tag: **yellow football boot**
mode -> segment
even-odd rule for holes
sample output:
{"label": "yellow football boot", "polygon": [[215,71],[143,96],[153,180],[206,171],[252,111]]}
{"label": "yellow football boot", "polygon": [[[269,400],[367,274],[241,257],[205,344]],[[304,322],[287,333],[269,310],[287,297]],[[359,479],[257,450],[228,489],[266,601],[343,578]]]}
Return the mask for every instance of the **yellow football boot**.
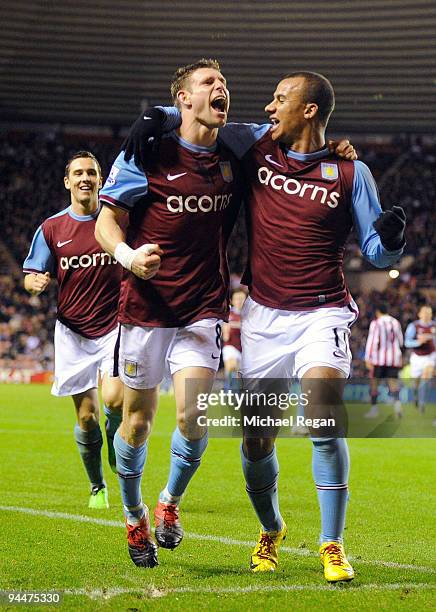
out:
{"label": "yellow football boot", "polygon": [[354,578],[354,571],[345,554],[343,545],[337,542],[326,542],[321,546],[319,551],[321,562],[324,568],[324,576],[328,582],[349,581]]}
{"label": "yellow football boot", "polygon": [[258,542],[255,547],[250,560],[250,570],[253,572],[258,572],[275,571],[278,564],[278,550],[282,541],[286,540],[287,531],[287,527],[284,522],[281,530],[276,532],[264,532],[261,530]]}

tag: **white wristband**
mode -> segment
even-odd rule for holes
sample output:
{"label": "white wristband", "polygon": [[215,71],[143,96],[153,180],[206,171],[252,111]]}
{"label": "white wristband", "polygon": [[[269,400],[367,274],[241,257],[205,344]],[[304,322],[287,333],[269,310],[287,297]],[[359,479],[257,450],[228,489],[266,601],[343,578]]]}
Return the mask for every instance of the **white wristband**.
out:
{"label": "white wristband", "polygon": [[125,268],[131,271],[133,261],[135,257],[138,252],[145,252],[146,255],[149,255],[154,252],[157,247],[157,244],[146,244],[142,245],[136,249],[133,249],[124,242],[120,242],[116,247],[114,251],[114,258]]}
{"label": "white wristband", "polygon": [[132,263],[135,256],[135,250],[130,247],[124,242],[120,242],[116,247],[114,251],[114,257],[125,269],[131,270]]}

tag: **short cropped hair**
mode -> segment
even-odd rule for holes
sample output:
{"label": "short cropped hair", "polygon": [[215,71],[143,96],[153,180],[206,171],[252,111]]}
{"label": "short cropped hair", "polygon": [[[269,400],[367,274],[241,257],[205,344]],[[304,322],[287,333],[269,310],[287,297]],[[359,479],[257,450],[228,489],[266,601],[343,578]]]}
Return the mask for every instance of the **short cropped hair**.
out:
{"label": "short cropped hair", "polygon": [[321,74],[307,71],[300,71],[287,74],[284,79],[297,77],[301,77],[305,79],[304,98],[304,103],[316,103],[318,107],[318,117],[320,122],[324,125],[326,125],[335,106],[335,96],[333,88],[329,80]]}
{"label": "short cropped hair", "polygon": [[389,311],[389,307],[387,303],[385,302],[377,302],[374,309],[382,314],[387,314]]}
{"label": "short cropped hair", "polygon": [[88,151],[83,150],[76,153],[69,158],[65,167],[65,172],[64,176],[68,179],[71,164],[75,159],[82,158],[88,158],[92,159],[96,163],[100,176],[102,176],[102,173],[100,165],[96,157],[92,153]]}
{"label": "short cropped hair", "polygon": [[202,58],[194,63],[189,64],[183,67],[179,67],[173,75],[171,80],[170,89],[172,99],[175,106],[179,107],[177,96],[180,90],[184,88],[187,80],[188,80],[192,73],[201,68],[211,68],[220,71],[220,66],[218,60]]}

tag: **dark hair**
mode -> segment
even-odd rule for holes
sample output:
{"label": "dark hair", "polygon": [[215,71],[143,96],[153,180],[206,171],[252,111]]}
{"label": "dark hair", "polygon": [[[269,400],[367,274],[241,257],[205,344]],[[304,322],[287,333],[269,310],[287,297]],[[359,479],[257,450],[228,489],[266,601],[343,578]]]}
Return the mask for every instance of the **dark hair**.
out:
{"label": "dark hair", "polygon": [[387,314],[389,310],[389,306],[388,305],[386,302],[380,302],[375,304],[375,310],[383,314]]}
{"label": "dark hair", "polygon": [[333,110],[335,105],[335,96],[333,88],[329,80],[321,74],[307,71],[299,71],[285,75],[284,79],[297,77],[301,77],[305,79],[304,98],[304,103],[316,103],[318,107],[318,120],[324,125],[326,125]]}
{"label": "dark hair", "polygon": [[75,159],[82,158],[88,158],[92,159],[96,163],[100,176],[102,176],[101,168],[99,163],[97,159],[92,153],[88,151],[82,150],[83,151],[79,151],[73,155],[69,158],[65,167],[65,172],[64,176],[68,178],[71,164]]}
{"label": "dark hair", "polygon": [[173,75],[171,80],[170,89],[171,95],[174,105],[178,106],[177,93],[185,86],[186,80],[190,77],[192,73],[201,68],[211,68],[220,71],[220,66],[218,61],[214,59],[208,59],[202,58],[194,63],[189,64],[183,67],[179,67]]}

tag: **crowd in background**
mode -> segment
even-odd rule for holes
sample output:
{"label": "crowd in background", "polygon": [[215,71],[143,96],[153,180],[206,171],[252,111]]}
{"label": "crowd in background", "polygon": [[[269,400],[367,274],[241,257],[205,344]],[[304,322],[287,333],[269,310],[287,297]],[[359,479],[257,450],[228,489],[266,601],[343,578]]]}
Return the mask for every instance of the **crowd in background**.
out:
{"label": "crowd in background", "polygon": [[1,275],[0,276],[0,300],[1,304],[0,315],[0,369],[27,369],[37,371],[53,370],[54,351],[53,346],[53,334],[56,317],[56,290],[54,285],[45,293],[38,296],[31,296],[23,289],[21,280],[9,275]]}
{"label": "crowd in background", "polygon": [[[369,165],[380,187],[381,200],[386,207],[399,203],[405,208],[408,220],[406,254],[411,256],[409,266],[381,295],[370,288],[354,295],[360,310],[360,319],[353,328],[351,349],[354,357],[353,376],[365,375],[363,360],[365,340],[376,300],[382,299],[390,304],[391,314],[400,320],[404,329],[411,320],[415,319],[418,305],[426,300],[422,289],[434,287],[433,272],[435,267],[436,235],[434,229],[436,222],[436,145],[424,144],[418,140],[399,139],[390,144],[357,146],[360,159]],[[69,156],[81,149],[91,150],[100,161],[105,177],[120,146],[120,139],[71,135],[67,136],[54,130],[42,133],[20,132],[5,134],[0,143],[0,203],[3,221],[1,239],[20,267],[28,251],[33,234],[40,223],[47,217],[68,206],[70,197],[63,185],[64,167]],[[52,336],[56,314],[56,289],[53,282],[47,292],[37,297],[30,297],[22,287],[22,275],[0,272],[0,368],[30,368],[44,370],[53,368]],[[232,277],[236,285],[245,266],[246,250],[244,216],[241,212],[228,249],[228,254]],[[371,268],[362,262],[356,240],[352,235],[347,245],[345,270],[367,270]]]}

